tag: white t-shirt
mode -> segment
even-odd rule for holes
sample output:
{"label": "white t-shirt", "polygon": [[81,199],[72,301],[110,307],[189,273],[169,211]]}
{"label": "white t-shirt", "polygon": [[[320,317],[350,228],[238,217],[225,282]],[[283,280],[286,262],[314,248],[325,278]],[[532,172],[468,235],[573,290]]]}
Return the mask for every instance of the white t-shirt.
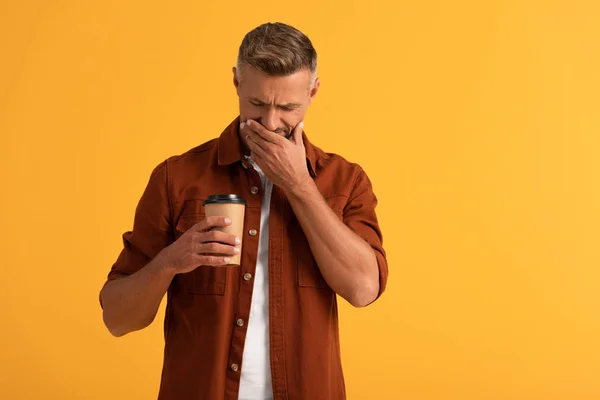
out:
{"label": "white t-shirt", "polygon": [[260,175],[262,184],[262,202],[257,263],[254,278],[253,292],[246,338],[241,366],[241,375],[238,400],[271,400],[273,397],[270,361],[269,314],[268,263],[269,218],[272,184],[250,157],[246,156],[246,158]]}

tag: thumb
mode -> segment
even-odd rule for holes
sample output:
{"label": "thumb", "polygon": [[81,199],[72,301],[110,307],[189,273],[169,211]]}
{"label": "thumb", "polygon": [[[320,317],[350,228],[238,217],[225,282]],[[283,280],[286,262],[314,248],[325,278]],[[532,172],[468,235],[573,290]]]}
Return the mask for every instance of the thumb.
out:
{"label": "thumb", "polygon": [[294,129],[292,136],[294,143],[302,145],[303,143],[302,139],[302,135],[304,124],[302,120]]}

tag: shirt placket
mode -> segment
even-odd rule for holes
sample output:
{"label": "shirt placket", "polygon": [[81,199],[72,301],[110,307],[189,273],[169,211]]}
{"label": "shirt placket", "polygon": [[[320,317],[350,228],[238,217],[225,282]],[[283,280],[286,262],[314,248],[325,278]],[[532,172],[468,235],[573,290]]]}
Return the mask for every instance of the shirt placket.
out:
{"label": "shirt placket", "polygon": [[269,232],[269,313],[271,368],[274,400],[282,400],[287,399],[287,381],[285,373],[284,308],[283,261],[283,239],[285,235],[285,225],[283,219],[286,196],[278,186],[273,186],[271,197],[271,204]]}
{"label": "shirt placket", "polygon": [[239,181],[247,203],[244,227],[244,234],[242,246],[242,253],[239,277],[240,277],[239,292],[234,301],[235,314],[232,322],[233,330],[226,377],[225,398],[233,400],[238,398],[243,351],[247,332],[247,322],[250,317],[251,304],[258,253],[258,245],[261,211],[261,197],[260,193],[261,181],[259,174],[243,161],[239,172],[242,176]]}

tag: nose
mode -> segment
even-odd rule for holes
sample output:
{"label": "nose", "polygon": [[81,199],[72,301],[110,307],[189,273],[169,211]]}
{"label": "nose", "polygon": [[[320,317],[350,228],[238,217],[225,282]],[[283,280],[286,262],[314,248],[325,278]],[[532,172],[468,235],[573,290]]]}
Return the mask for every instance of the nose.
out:
{"label": "nose", "polygon": [[279,116],[276,107],[267,107],[262,116],[261,117],[261,124],[267,129],[271,131],[275,131],[279,126]]}

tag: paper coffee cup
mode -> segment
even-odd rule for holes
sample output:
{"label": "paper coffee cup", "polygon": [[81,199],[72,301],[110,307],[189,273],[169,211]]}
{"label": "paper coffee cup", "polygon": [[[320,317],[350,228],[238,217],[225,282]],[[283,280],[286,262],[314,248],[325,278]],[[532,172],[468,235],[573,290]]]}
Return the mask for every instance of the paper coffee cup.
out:
{"label": "paper coffee cup", "polygon": [[230,262],[225,266],[239,266],[241,258],[241,251],[243,243],[243,233],[246,202],[242,197],[236,194],[212,194],[203,203],[206,217],[215,216],[220,216],[229,217],[232,221],[231,225],[224,227],[219,227],[213,228],[223,232],[237,236],[242,242],[239,246],[240,250],[239,254],[230,256]]}

